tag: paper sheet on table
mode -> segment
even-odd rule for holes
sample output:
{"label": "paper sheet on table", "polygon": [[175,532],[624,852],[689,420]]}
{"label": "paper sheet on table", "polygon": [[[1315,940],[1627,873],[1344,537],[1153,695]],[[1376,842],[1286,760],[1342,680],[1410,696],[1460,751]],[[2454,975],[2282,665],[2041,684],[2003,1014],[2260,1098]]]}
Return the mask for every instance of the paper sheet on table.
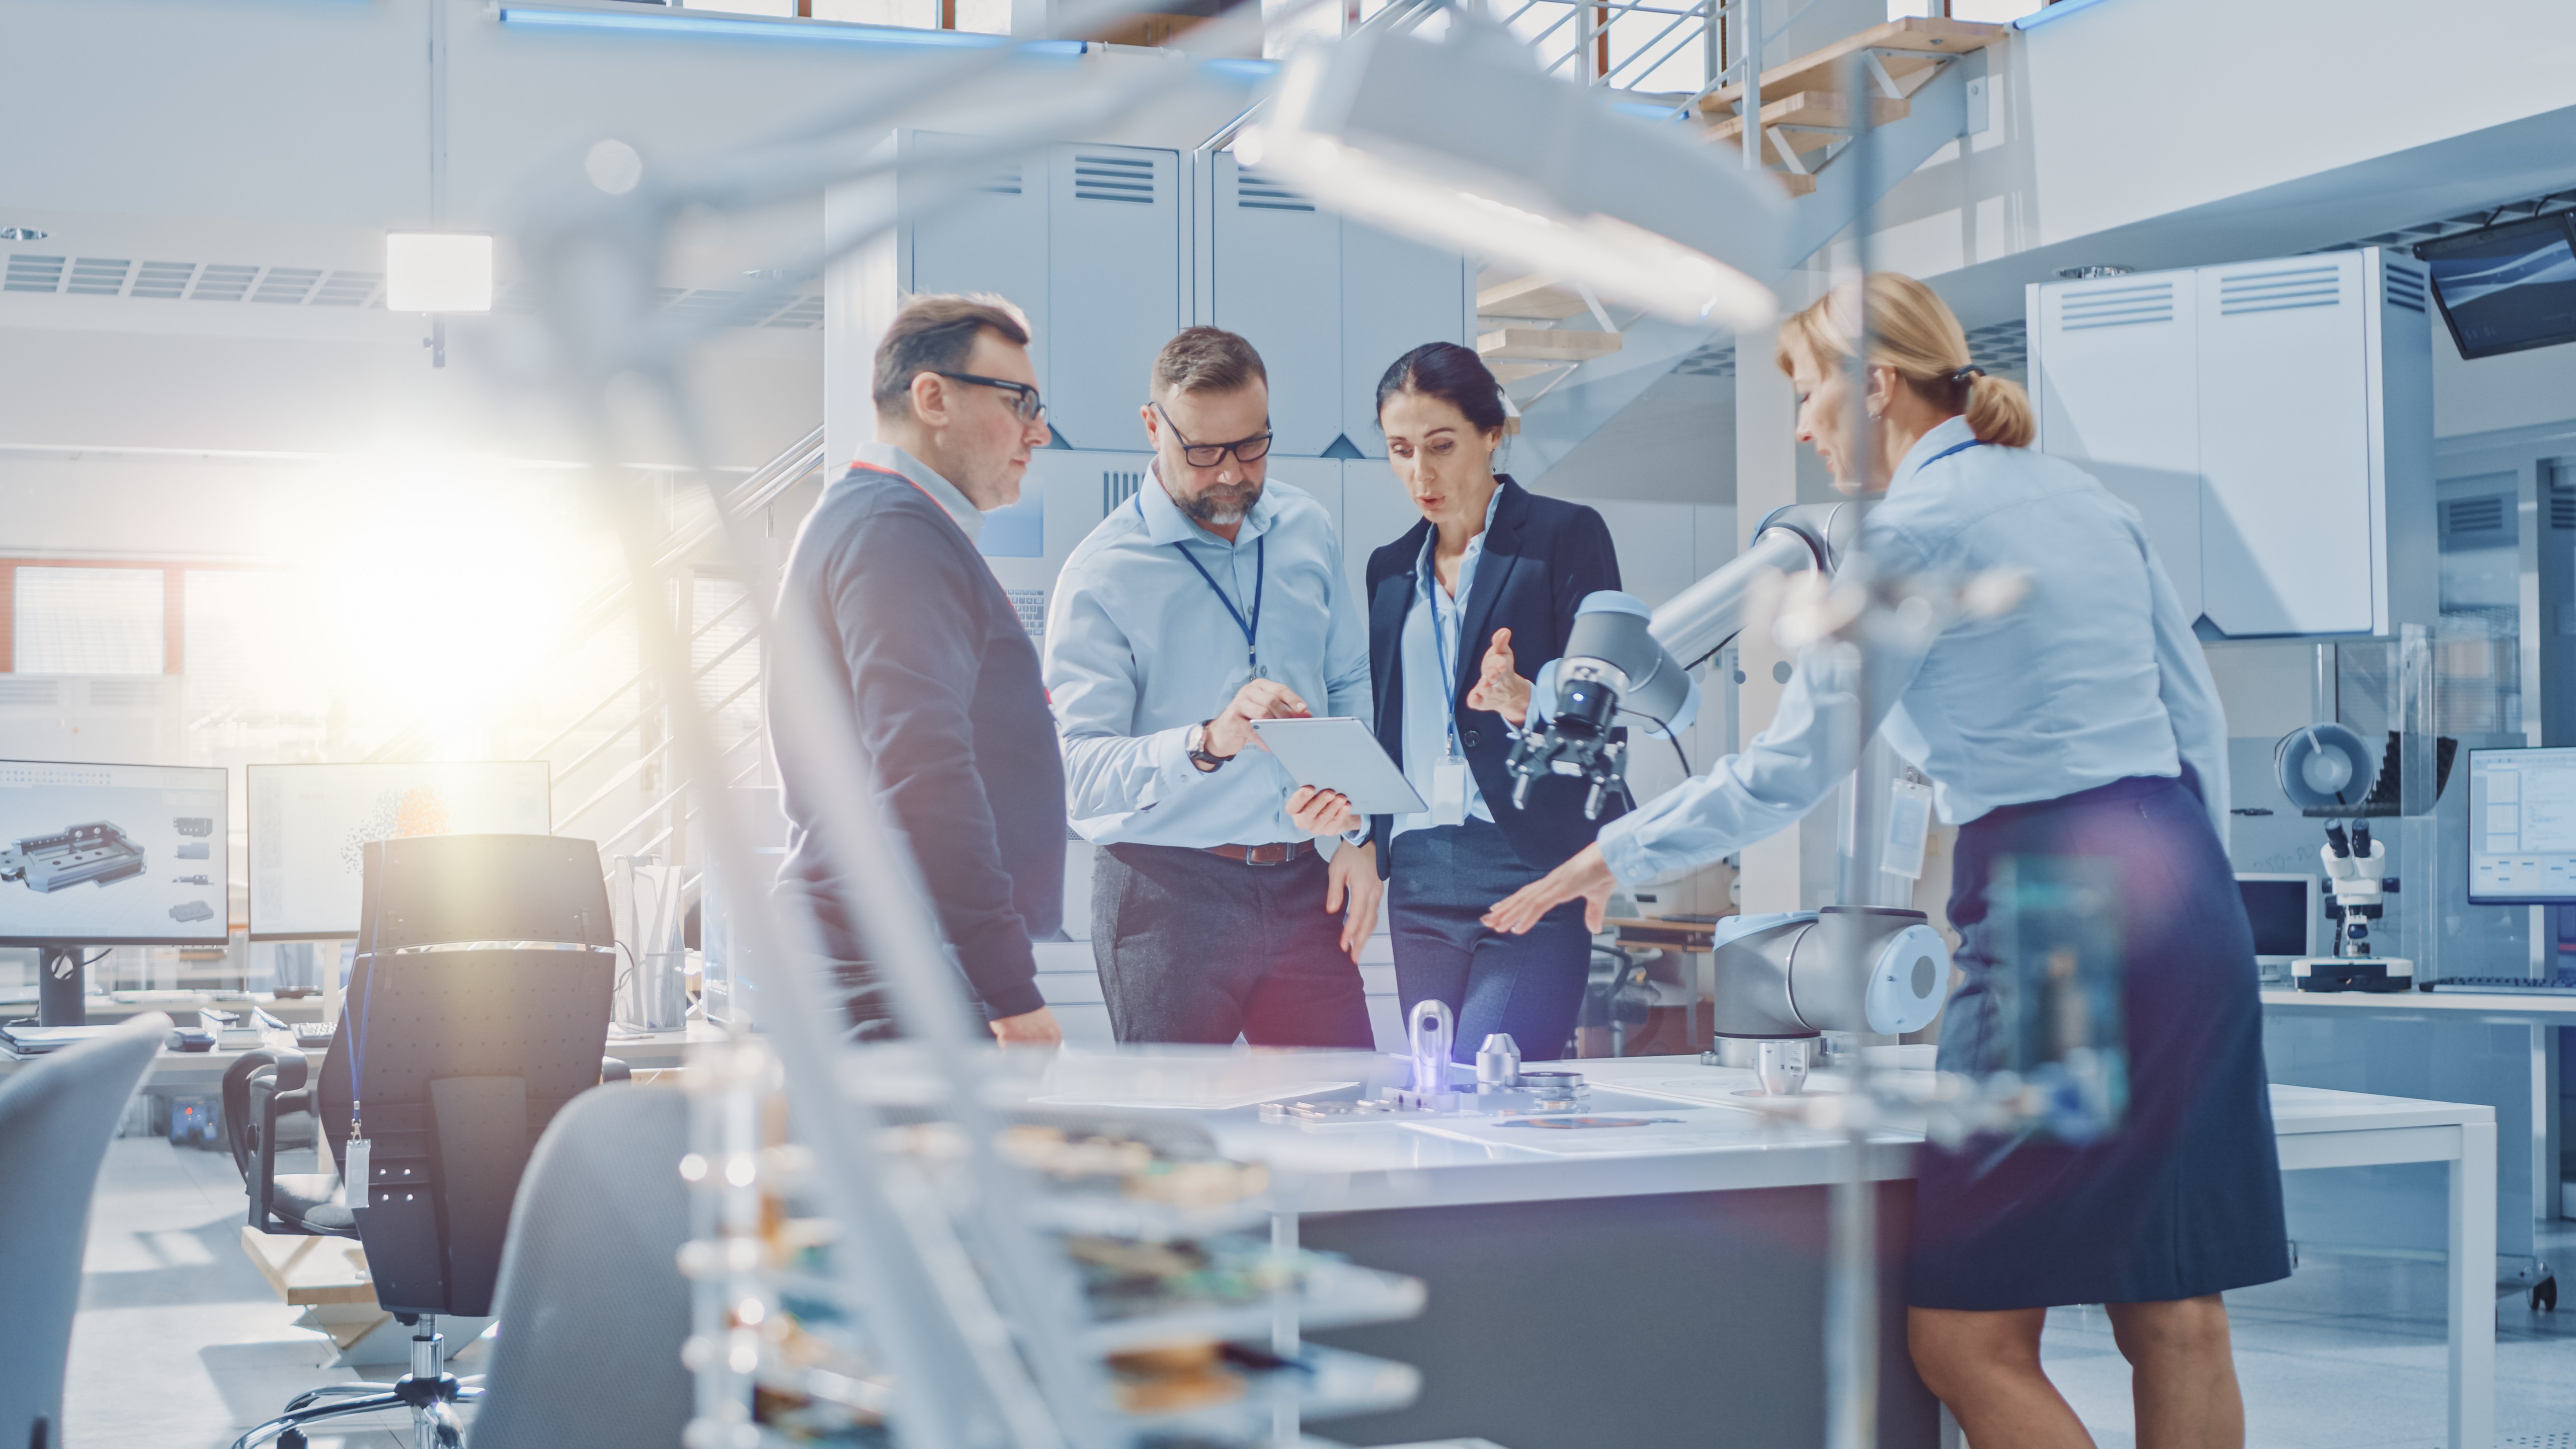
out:
{"label": "paper sheet on table", "polygon": [[1409,1130],[1489,1147],[1500,1146],[1554,1156],[1599,1156],[1697,1152],[1745,1145],[1763,1133],[1763,1125],[1746,1115],[1694,1108],[1656,1106],[1634,1111],[1599,1109],[1582,1113],[1544,1115],[1641,1120],[1645,1126],[1563,1130],[1509,1125],[1511,1118],[1463,1118],[1403,1121]]}
{"label": "paper sheet on table", "polygon": [[1357,1087],[1357,1081],[1290,1082],[1249,1095],[1242,1087],[1214,1094],[1111,1097],[1097,1094],[1053,1095],[1030,1098],[1031,1105],[1039,1105],[1117,1109],[1174,1109],[1208,1111],[1233,1110],[1279,1100],[1309,1098]]}

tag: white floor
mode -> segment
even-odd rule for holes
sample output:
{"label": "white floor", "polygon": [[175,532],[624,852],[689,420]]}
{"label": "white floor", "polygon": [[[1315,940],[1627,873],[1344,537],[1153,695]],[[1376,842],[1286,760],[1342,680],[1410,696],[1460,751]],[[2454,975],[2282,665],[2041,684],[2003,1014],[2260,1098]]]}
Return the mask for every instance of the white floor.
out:
{"label": "white floor", "polygon": [[[328,1341],[299,1328],[237,1246],[244,1197],[228,1156],[128,1138],[113,1143],[96,1200],[70,1362],[64,1441],[72,1449],[220,1449],[305,1389],[359,1375],[326,1367]],[[2342,1259],[2307,1262],[2292,1280],[2230,1298],[2254,1449],[2432,1449],[2442,1443],[2446,1389],[2441,1267],[2437,1263]],[[2576,1292],[2565,1314],[2532,1313],[2519,1297],[2499,1301],[2497,1425],[2501,1443],[2576,1430]],[[2045,1351],[2050,1370],[2105,1449],[2133,1449],[2126,1370],[2099,1310],[2068,1309],[2052,1315]],[[389,1449],[410,1444],[407,1423],[392,1417],[312,1437],[314,1449]],[[2562,1224],[2545,1251],[2554,1263],[2576,1271],[2576,1224]]]}

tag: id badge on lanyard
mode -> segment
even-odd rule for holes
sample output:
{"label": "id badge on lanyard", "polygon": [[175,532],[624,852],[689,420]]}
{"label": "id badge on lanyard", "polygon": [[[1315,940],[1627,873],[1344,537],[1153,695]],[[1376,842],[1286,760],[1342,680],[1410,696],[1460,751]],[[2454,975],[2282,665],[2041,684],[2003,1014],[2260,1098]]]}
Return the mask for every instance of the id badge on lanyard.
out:
{"label": "id badge on lanyard", "polygon": [[1444,759],[1435,765],[1432,773],[1430,806],[1431,822],[1434,826],[1456,826],[1465,823],[1468,774],[1468,765],[1464,760],[1452,757]]}

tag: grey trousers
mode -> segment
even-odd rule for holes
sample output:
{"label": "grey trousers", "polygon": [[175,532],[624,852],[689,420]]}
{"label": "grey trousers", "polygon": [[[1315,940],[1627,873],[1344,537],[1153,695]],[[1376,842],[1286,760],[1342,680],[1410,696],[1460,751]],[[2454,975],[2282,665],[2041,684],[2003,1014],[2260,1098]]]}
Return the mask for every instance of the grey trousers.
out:
{"label": "grey trousers", "polygon": [[1283,865],[1255,866],[1193,848],[1110,844],[1096,855],[1091,944],[1118,1041],[1232,1044],[1239,1034],[1254,1045],[1368,1048],[1374,1043],[1358,969],[1339,944],[1344,917],[1324,911],[1328,866],[1316,853]]}

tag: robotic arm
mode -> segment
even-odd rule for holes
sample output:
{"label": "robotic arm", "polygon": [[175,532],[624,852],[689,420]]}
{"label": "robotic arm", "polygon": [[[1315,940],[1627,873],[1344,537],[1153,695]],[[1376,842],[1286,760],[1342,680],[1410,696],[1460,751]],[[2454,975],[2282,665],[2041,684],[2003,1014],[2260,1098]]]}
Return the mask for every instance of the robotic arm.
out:
{"label": "robotic arm", "polygon": [[1551,774],[1587,781],[1586,816],[1595,819],[1610,791],[1625,795],[1625,744],[1611,733],[1623,724],[1660,727],[1675,718],[1690,690],[1687,670],[1725,646],[1740,630],[1755,580],[1769,570],[1791,573],[1830,568],[1857,518],[1847,504],[1815,504],[1784,507],[1766,517],[1749,548],[1650,614],[1626,594],[1596,593],[1582,603],[1556,674],[1556,708],[1541,728],[1519,734],[1507,763],[1514,776],[1513,806],[1524,807],[1532,782]]}

